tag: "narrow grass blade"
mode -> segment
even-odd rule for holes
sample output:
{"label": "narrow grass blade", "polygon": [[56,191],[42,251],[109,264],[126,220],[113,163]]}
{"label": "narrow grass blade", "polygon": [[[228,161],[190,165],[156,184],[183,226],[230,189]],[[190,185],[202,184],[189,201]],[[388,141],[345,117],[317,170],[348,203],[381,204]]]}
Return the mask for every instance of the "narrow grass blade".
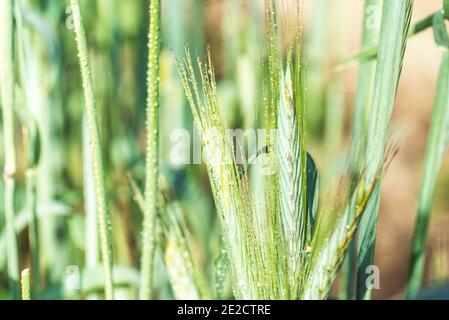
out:
{"label": "narrow grass blade", "polygon": [[85,112],[87,121],[92,160],[92,165],[94,174],[98,224],[102,258],[104,271],[105,287],[105,295],[106,299],[114,299],[112,267],[113,262],[112,258],[111,225],[105,187],[99,130],[97,120],[97,112],[92,80],[88,59],[86,37],[82,18],[80,10],[79,0],[71,0],[71,5],[76,36],[76,40],[81,70],[83,86],[85,98]]}
{"label": "narrow grass blade", "polygon": [[443,48],[442,58],[431,122],[424,163],[424,168],[420,190],[417,216],[412,244],[412,252],[410,264],[410,272],[406,294],[406,298],[414,298],[419,292],[421,288],[424,271],[426,251],[425,252],[428,229],[432,208],[432,204],[438,176],[447,148],[449,142],[448,138],[449,130],[449,53],[447,48]]}
{"label": "narrow grass blade", "polygon": [[[357,84],[357,89],[355,101],[355,106],[352,124],[353,124],[352,133],[351,151],[354,156],[359,152],[364,152],[363,147],[367,138],[367,133],[369,125],[372,96],[373,93],[376,67],[376,60],[360,62]],[[370,14],[371,13],[370,8],[376,8],[377,10],[381,10],[383,0],[365,0],[363,28],[362,34],[361,45],[362,49],[368,48],[373,45],[377,44],[379,40],[380,25],[378,26],[369,24]]]}
{"label": "narrow grass blade", "polygon": [[[368,133],[373,86],[375,78],[376,60],[367,61],[361,61],[359,68],[353,120],[351,148],[351,156],[355,159],[360,153],[365,153],[366,141]],[[363,50],[377,44],[379,40],[380,25],[375,25],[372,16],[376,10],[381,11],[383,0],[365,0],[362,33],[361,46]],[[344,265],[344,273],[341,285],[341,298],[352,299],[354,295],[354,284],[355,280],[354,275],[355,270],[356,248],[354,241],[349,248],[349,253]]]}
{"label": "narrow grass blade", "polygon": [[[384,160],[388,137],[388,130],[401,70],[412,12],[413,0],[399,0],[397,1],[386,1],[383,6],[381,28],[379,42],[379,47],[370,116],[371,119],[368,130],[366,157],[367,164],[366,171],[367,182],[372,180],[377,173],[378,167]],[[361,220],[359,234],[358,248],[357,299],[369,299],[371,290],[366,287],[366,268],[373,263],[379,202],[380,186],[378,186],[367,205],[367,211]]]}

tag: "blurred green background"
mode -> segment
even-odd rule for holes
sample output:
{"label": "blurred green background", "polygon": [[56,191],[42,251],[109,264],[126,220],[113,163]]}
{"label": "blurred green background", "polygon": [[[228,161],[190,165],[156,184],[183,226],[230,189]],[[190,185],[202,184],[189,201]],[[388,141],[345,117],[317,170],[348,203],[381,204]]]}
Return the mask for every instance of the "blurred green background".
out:
{"label": "blurred green background", "polygon": [[[88,166],[84,162],[87,148],[83,116],[83,96],[69,2],[49,0],[23,0],[22,4],[26,36],[27,80],[34,104],[31,111],[38,122],[41,138],[41,158],[37,173],[38,213],[40,217],[41,267],[44,272],[42,298],[94,297],[101,293],[100,268],[95,223],[95,206]],[[195,54],[202,56],[209,44],[217,74],[219,99],[231,126],[237,128],[252,128],[256,121],[256,106],[261,104],[261,59],[264,37],[263,0],[162,0],[162,20],[163,50],[161,56],[161,166],[186,217],[194,245],[194,254],[209,280],[213,278],[216,260],[220,257],[220,234],[205,168],[199,165],[177,166],[170,161],[171,132],[181,127],[192,131],[192,122],[175,64],[175,58],[183,55],[185,45]],[[144,179],[146,72],[148,19],[148,0],[82,0],[81,4],[85,22],[96,96],[106,172],[106,186],[111,207],[115,264],[120,271],[119,281],[122,287],[118,297],[135,298],[138,274],[141,227],[141,213],[133,198],[135,194],[129,176],[142,188]],[[409,41],[393,119],[393,131],[401,143],[401,148],[386,175],[382,196],[375,262],[381,269],[381,289],[374,291],[374,298],[395,298],[402,294],[407,276],[412,232],[415,219],[423,157],[429,124],[439,60],[434,58],[438,53],[429,30]],[[339,61],[358,51],[363,13],[363,0],[304,0],[304,43],[308,72],[308,100],[309,144],[325,185],[336,177],[343,164],[348,147],[357,74],[357,66],[339,74],[332,72]],[[426,283],[443,282],[449,279],[449,203],[447,195],[449,184],[449,164],[446,160],[439,178],[428,243]],[[28,149],[21,121],[16,119],[16,145],[19,163],[15,203],[20,234],[20,269],[27,267],[30,260],[26,228],[25,193],[25,174]],[[5,262],[4,216],[0,213],[0,298],[9,298]],[[158,252],[157,294],[159,298],[174,298],[162,261],[162,253]],[[413,22],[440,8],[440,0],[415,1]],[[80,290],[70,291],[70,280],[78,274],[82,277]],[[17,87],[18,104],[24,98],[23,88]],[[4,156],[0,145],[0,157]]]}

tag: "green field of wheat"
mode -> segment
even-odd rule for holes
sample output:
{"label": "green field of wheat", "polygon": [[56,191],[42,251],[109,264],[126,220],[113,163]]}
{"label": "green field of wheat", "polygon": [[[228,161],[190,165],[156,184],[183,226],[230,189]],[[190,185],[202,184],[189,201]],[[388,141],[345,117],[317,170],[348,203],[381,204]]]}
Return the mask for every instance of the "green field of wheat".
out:
{"label": "green field of wheat", "polygon": [[446,152],[449,142],[449,0],[373,0],[0,0],[0,165],[4,171],[0,183],[0,300],[296,300],[449,299],[449,165]]}

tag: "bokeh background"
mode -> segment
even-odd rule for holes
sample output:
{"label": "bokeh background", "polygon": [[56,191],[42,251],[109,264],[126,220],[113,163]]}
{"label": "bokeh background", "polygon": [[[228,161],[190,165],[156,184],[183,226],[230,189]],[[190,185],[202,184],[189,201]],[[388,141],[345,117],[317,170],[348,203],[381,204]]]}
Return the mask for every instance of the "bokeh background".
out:
{"label": "bokeh background", "polygon": [[[39,122],[43,143],[38,182],[38,194],[43,218],[41,226],[42,252],[45,281],[49,288],[48,297],[59,297],[61,283],[70,265],[93,269],[99,263],[95,237],[90,237],[88,228],[92,203],[91,180],[83,172],[83,157],[86,145],[83,123],[82,90],[69,5],[68,1],[40,0],[25,0],[23,8],[27,31],[27,57],[30,66],[29,75],[35,105],[33,113]],[[185,213],[198,250],[198,258],[210,274],[219,253],[219,232],[205,169],[200,166],[177,166],[170,161],[171,133],[176,128],[192,129],[192,122],[174,62],[175,58],[184,55],[184,45],[193,53],[202,57],[208,44],[216,68],[220,102],[232,127],[249,128],[256,119],[255,105],[261,103],[261,57],[264,45],[263,0],[162,0],[163,51],[161,57],[161,165]],[[144,183],[146,68],[148,17],[148,0],[82,0],[81,4],[85,20],[99,114],[106,167],[106,181],[112,212],[115,262],[131,272],[139,266],[140,217],[128,176],[132,176],[140,187]],[[411,239],[416,215],[419,189],[440,56],[430,29],[413,37],[408,44],[391,126],[392,134],[400,144],[400,148],[385,177],[382,193],[375,262],[381,273],[381,289],[374,291],[374,298],[401,298],[408,273]],[[338,75],[334,72],[336,64],[359,51],[363,13],[363,0],[303,0],[304,9],[301,21],[304,33],[303,41],[309,77],[309,146],[325,186],[339,175],[349,144],[357,76],[356,64]],[[444,282],[449,279],[449,163],[446,159],[439,177],[427,247],[426,284]],[[24,203],[27,146],[24,142],[21,121],[17,116],[17,149],[19,165],[17,180],[16,206],[19,212]],[[417,0],[414,5],[413,21],[419,20],[441,8],[441,0]],[[26,231],[20,232],[21,268],[29,261]],[[7,289],[3,250],[0,254],[0,295],[6,295]],[[164,277],[159,282],[161,297],[171,294],[164,291]],[[287,13],[291,1],[284,1]],[[1,231],[4,225],[3,216],[0,220]],[[86,244],[95,249],[86,250]]]}

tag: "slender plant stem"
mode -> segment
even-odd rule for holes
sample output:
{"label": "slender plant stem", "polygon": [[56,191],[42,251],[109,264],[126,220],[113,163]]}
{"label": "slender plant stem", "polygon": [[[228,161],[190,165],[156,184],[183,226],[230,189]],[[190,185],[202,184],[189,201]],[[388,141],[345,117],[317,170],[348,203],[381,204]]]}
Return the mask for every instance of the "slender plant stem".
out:
{"label": "slender plant stem", "polygon": [[5,184],[4,195],[5,223],[7,242],[7,252],[8,274],[10,285],[10,291],[13,299],[19,299],[19,267],[17,235],[15,229],[14,197],[16,166],[16,159],[14,139],[14,116],[13,112],[14,98],[14,79],[13,56],[13,11],[12,0],[4,0],[0,2],[0,20],[2,24],[0,31],[0,77],[2,112],[3,125],[4,149],[5,158],[3,175]]}
{"label": "slender plant stem", "polygon": [[[366,157],[366,181],[370,181],[376,176],[378,169],[384,161],[388,137],[388,130],[401,70],[411,16],[413,0],[399,0],[397,1],[386,1],[383,6],[381,28],[379,42],[379,47],[370,116],[371,120],[368,129]],[[371,299],[371,288],[367,286],[367,279],[371,275],[367,273],[367,267],[373,264],[377,225],[377,220],[379,205],[380,185],[379,183],[367,205],[366,211],[362,218],[359,230],[357,266],[357,299]]]}
{"label": "slender plant stem", "polygon": [[157,208],[158,190],[158,164],[159,132],[159,81],[160,29],[160,0],[150,0],[150,14],[149,41],[148,45],[149,49],[147,81],[147,124],[146,176],[145,193],[145,202],[143,226],[143,235],[141,265],[141,283],[139,296],[141,300],[146,300],[150,299],[152,294],[154,261],[155,249],[155,229]]}
{"label": "slender plant stem", "polygon": [[[357,91],[355,101],[355,107],[353,120],[351,152],[351,156],[354,160],[361,154],[365,152],[366,141],[368,132],[369,122],[369,115],[373,90],[373,86],[375,78],[376,60],[367,60],[360,63],[357,85]],[[381,10],[383,0],[365,0],[364,11],[364,18],[362,30],[361,48],[363,50],[377,44],[379,40],[380,25],[373,25],[371,18],[374,10]],[[348,255],[344,265],[344,274],[341,285],[341,297],[345,299],[352,299],[354,296],[354,279],[356,252],[355,240],[354,238],[348,250]]]}
{"label": "slender plant stem", "polygon": [[92,165],[95,183],[95,187],[97,210],[97,215],[100,241],[105,280],[105,298],[109,300],[114,298],[113,278],[112,269],[113,263],[112,254],[111,231],[111,225],[108,205],[106,195],[101,150],[100,137],[97,121],[97,114],[90,68],[89,67],[85,31],[80,10],[79,0],[71,0],[71,4],[78,51],[79,56],[85,100],[85,111],[88,129],[89,142],[92,159]]}
{"label": "slender plant stem", "polygon": [[[357,84],[357,91],[355,101],[355,107],[353,120],[352,141],[352,152],[354,156],[361,150],[356,150],[365,146],[365,145],[369,123],[369,115],[374,82],[375,78],[376,63],[375,59],[370,61],[364,61],[360,64]],[[361,43],[362,50],[370,47],[374,44],[377,44],[379,40],[379,36],[380,26],[374,26],[368,25],[368,18],[369,8],[375,6],[380,9],[382,5],[382,0],[365,0],[365,16],[363,24],[362,38]]]}
{"label": "slender plant stem", "polygon": [[449,126],[449,51],[445,49],[443,55],[437,87],[437,91],[435,100],[427,146],[425,157],[424,168],[420,192],[418,208],[418,213],[412,243],[412,253],[410,267],[410,272],[406,298],[414,298],[419,292],[421,288],[424,271],[425,261],[425,248],[434,194],[438,175],[447,147],[447,134]]}
{"label": "slender plant stem", "polygon": [[28,60],[26,56],[27,48],[25,40],[26,36],[26,31],[23,24],[21,2],[17,1],[15,5],[16,32],[17,46],[17,52],[20,74],[20,82],[25,93],[26,106],[28,110],[25,120],[27,127],[28,161],[27,168],[25,173],[26,183],[26,204],[27,210],[30,215],[29,240],[31,255],[31,274],[33,281],[34,291],[38,293],[41,287],[40,268],[39,227],[37,213],[37,173],[40,156],[40,141],[38,125],[33,116],[32,109],[33,100],[31,92],[32,90],[28,76],[29,70]]}

